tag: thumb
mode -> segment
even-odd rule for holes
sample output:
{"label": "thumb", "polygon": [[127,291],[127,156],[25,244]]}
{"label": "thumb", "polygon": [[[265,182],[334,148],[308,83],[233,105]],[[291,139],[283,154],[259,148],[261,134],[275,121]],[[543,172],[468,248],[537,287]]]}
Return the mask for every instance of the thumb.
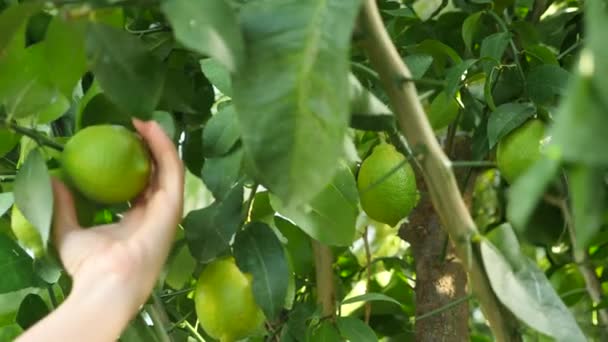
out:
{"label": "thumb", "polygon": [[63,182],[53,177],[52,181],[54,197],[53,233],[55,241],[60,247],[68,232],[81,229],[80,225],[79,225],[72,195],[70,191]]}

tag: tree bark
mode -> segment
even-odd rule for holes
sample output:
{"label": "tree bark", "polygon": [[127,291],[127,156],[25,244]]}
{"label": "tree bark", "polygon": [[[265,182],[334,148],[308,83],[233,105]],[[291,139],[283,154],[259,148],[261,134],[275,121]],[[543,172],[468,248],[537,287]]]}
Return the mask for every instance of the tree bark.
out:
{"label": "tree bark", "polygon": [[[410,216],[409,223],[403,226],[399,236],[410,243],[414,257],[416,272],[416,317],[422,316],[468,296],[466,273],[460,261],[456,257],[453,246],[444,230],[429,198],[424,196]],[[423,341],[436,342],[469,341],[469,310],[468,299],[459,304],[420,320],[416,319],[415,328],[416,341]],[[453,148],[457,160],[468,160],[470,153],[470,144],[465,140],[457,137]],[[420,174],[416,180],[420,193],[426,193],[426,187]],[[459,182],[466,177],[466,169],[460,169],[465,172],[456,172],[456,177]],[[470,204],[471,186],[465,192],[465,204]]]}

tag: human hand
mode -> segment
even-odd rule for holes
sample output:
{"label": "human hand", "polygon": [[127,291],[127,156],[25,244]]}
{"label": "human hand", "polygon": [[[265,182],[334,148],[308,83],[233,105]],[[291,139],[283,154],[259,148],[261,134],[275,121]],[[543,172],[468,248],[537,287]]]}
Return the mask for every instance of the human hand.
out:
{"label": "human hand", "polygon": [[100,286],[107,286],[102,282],[110,282],[115,294],[127,300],[127,308],[133,314],[148,297],[162,268],[174,239],[175,230],[182,216],[184,172],[182,163],[172,142],[165,134],[157,123],[134,120],[133,124],[148,146],[154,163],[154,173],[148,187],[124,216],[121,222],[84,229],[79,225],[71,193],[61,181],[53,179],[55,202],[55,209],[53,229],[53,238],[61,259],[66,270],[73,278],[73,292],[84,291],[89,292]]}

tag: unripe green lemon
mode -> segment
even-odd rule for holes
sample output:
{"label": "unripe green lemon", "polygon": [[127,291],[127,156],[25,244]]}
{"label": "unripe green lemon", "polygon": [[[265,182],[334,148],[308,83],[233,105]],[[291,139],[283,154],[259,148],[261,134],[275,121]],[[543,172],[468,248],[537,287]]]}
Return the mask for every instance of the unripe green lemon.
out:
{"label": "unripe green lemon", "polygon": [[62,166],[64,171],[69,177],[71,182],[82,194],[95,201],[106,204],[115,204],[130,200],[137,196],[146,186],[150,174],[151,164],[148,153],[140,139],[133,133],[122,126],[104,125],[97,125],[84,128],[71,138],[65,146],[62,157]]}
{"label": "unripe green lemon", "polygon": [[44,248],[41,236],[37,229],[27,220],[17,206],[13,204],[11,215],[11,228],[15,236],[22,246],[33,254],[35,258],[41,258],[44,254]]}
{"label": "unripe green lemon", "polygon": [[545,124],[540,120],[536,119],[532,119],[510,133],[505,137],[499,141],[497,151],[497,165],[503,176],[509,183],[512,183],[541,157],[541,149],[544,144]]}
{"label": "unripe green lemon", "polygon": [[[370,156],[363,161],[358,174],[357,183],[362,207],[369,217],[377,221],[394,226],[409,214],[418,202],[418,194],[414,171],[403,155],[396,150],[393,145],[382,143],[375,147]],[[386,177],[395,167],[399,168],[389,176]]]}
{"label": "unripe green lemon", "polygon": [[250,275],[243,274],[235,263],[234,258],[224,258],[215,261],[206,266],[199,278],[196,286],[194,300],[198,319],[206,333],[222,342],[233,342],[254,334],[261,326],[264,321],[264,315],[256,303],[253,295]]}

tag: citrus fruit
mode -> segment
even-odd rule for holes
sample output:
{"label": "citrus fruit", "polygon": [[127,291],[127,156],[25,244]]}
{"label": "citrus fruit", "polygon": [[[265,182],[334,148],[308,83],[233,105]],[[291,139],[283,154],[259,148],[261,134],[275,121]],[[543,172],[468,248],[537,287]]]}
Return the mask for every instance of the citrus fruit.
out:
{"label": "citrus fruit", "polygon": [[264,315],[256,303],[253,295],[251,283],[251,276],[242,273],[235,263],[234,257],[217,259],[205,267],[200,276],[196,286],[194,300],[198,318],[206,333],[222,342],[231,342],[242,339],[255,333],[264,321]]}
{"label": "citrus fruit", "polygon": [[499,141],[497,149],[497,163],[503,177],[510,183],[512,183],[541,157],[541,149],[544,143],[545,125],[541,120],[533,119],[528,121],[518,128],[511,132],[505,137]]}
{"label": "citrus fruit", "polygon": [[151,168],[150,158],[143,144],[135,134],[122,126],[104,125],[88,126],[81,130],[69,140],[65,146],[62,157],[63,170],[68,176],[72,184],[85,196],[95,201],[106,204],[114,204],[131,200],[141,192],[147,184]]}
{"label": "citrus fruit", "polygon": [[35,258],[39,258],[43,256],[45,251],[40,233],[38,231],[24,216],[17,206],[13,204],[11,215],[11,228],[15,236],[22,246],[33,254]]}
{"label": "citrus fruit", "polygon": [[357,182],[362,207],[369,217],[377,221],[393,226],[407,216],[418,202],[418,194],[414,172],[404,156],[396,150],[394,146],[386,143],[381,143],[375,147],[370,156],[364,160],[359,170]]}

